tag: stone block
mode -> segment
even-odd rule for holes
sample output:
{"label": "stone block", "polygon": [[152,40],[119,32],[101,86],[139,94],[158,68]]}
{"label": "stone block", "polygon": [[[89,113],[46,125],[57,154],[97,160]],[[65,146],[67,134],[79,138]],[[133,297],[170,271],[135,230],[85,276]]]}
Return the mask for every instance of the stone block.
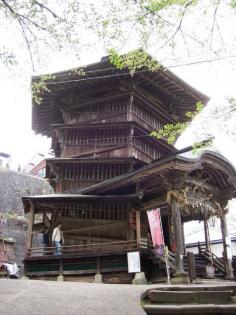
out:
{"label": "stone block", "polygon": [[102,275],[100,274],[95,274],[94,281],[96,283],[103,283]]}
{"label": "stone block", "polygon": [[132,284],[147,284],[147,280],[145,276],[145,273],[143,272],[138,272],[140,273],[136,273],[134,278],[132,282]]}
{"label": "stone block", "polygon": [[57,281],[64,281],[64,276],[60,275],[58,276],[57,277]]}

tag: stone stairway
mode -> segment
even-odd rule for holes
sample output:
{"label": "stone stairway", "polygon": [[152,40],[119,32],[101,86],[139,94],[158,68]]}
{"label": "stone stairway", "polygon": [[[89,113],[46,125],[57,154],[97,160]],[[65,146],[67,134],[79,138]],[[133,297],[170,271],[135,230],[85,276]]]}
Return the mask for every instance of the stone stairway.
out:
{"label": "stone stairway", "polygon": [[142,297],[142,303],[141,303],[146,314],[170,315],[175,314],[211,314],[215,315],[226,314],[236,314],[236,285],[228,285],[226,286],[218,284],[220,285],[198,286],[177,286],[155,289],[151,289],[145,292]]}

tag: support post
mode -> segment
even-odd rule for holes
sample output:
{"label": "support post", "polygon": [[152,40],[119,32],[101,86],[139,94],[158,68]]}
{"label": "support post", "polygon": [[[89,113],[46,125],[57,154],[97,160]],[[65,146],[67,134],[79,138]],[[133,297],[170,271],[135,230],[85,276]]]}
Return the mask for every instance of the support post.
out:
{"label": "support post", "polygon": [[174,229],[174,235],[176,243],[175,262],[176,271],[174,275],[175,278],[173,280],[174,283],[189,283],[189,279],[187,274],[184,270],[183,257],[183,247],[182,228],[181,215],[180,213],[179,206],[175,198],[172,198],[171,203],[172,213],[172,217]]}
{"label": "support post", "polygon": [[128,146],[128,152],[129,156],[132,156],[133,154],[133,141],[134,131],[134,127],[132,124],[129,134],[129,136],[128,143],[129,141]]}
{"label": "support post", "polygon": [[209,247],[210,242],[209,237],[208,222],[208,221],[205,217],[204,219],[204,226],[205,242],[206,250],[207,250],[211,249]]}
{"label": "support post", "polygon": [[30,255],[30,252],[31,254],[30,249],[32,246],[33,230],[34,221],[35,213],[35,207],[32,201],[30,201],[30,209],[28,225],[27,243],[27,250]]}
{"label": "support post", "polygon": [[188,269],[188,273],[190,280],[191,284],[196,278],[196,269],[194,255],[192,252],[187,252]]}
{"label": "support post", "polygon": [[136,223],[136,212],[135,212],[130,209],[128,209],[127,214],[127,240],[134,240],[136,239],[135,235]]}
{"label": "support post", "polygon": [[235,279],[234,278],[232,267],[231,257],[229,257],[227,250],[227,249],[231,245],[227,244],[228,234],[227,229],[226,216],[223,212],[220,218],[221,224],[222,237],[223,243],[224,262],[225,266],[225,270],[226,276],[225,274],[225,279],[231,280]]}
{"label": "support post", "polygon": [[136,237],[138,248],[140,247],[141,243],[141,232],[140,217],[140,211],[136,211]]}
{"label": "support post", "polygon": [[57,281],[64,281],[63,270],[63,259],[60,259],[59,265],[60,263],[59,268],[59,274],[57,278]]}
{"label": "support post", "polygon": [[[140,214],[140,210],[136,210],[136,232],[137,248],[139,252],[141,245],[141,231]],[[133,281],[132,279],[132,284],[147,284],[147,280],[144,272],[140,271],[141,272],[136,272]],[[142,265],[140,260],[141,271],[142,269]],[[140,259],[141,261],[141,256]]]}
{"label": "support post", "polygon": [[187,252],[186,249],[185,239],[184,230],[184,223],[181,223],[182,235],[182,241],[183,245],[182,243],[183,249],[183,253],[185,256]]}
{"label": "support post", "polygon": [[96,273],[94,278],[94,282],[97,283],[103,283],[103,281],[101,273],[101,263],[100,258],[98,258],[96,264]]}
{"label": "support post", "polygon": [[127,121],[131,121],[132,119],[132,110],[133,100],[134,98],[133,93],[131,93],[129,102],[127,110]]}

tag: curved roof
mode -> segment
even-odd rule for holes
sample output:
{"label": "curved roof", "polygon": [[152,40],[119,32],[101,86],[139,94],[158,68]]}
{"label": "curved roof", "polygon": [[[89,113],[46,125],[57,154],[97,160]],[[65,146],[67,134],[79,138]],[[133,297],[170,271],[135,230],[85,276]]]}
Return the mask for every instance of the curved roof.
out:
{"label": "curved roof", "polygon": [[142,188],[143,193],[152,193],[169,189],[169,179],[173,178],[186,180],[187,176],[191,180],[198,178],[203,183],[211,189],[215,189],[218,194],[223,194],[227,195],[227,199],[230,199],[236,195],[236,170],[229,161],[219,154],[210,151],[206,151],[196,159],[192,159],[173,154],[171,156],[162,158],[153,163],[143,167],[136,171],[120,176],[114,178],[82,190],[81,193],[86,194],[100,194],[117,191],[126,189],[130,186],[138,183]]}

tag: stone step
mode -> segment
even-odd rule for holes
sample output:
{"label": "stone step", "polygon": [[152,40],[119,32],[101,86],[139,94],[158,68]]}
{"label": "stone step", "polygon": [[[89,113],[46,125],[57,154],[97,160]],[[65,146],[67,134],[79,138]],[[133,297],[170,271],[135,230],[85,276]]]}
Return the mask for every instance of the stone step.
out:
{"label": "stone step", "polygon": [[229,303],[232,302],[231,296],[233,295],[233,291],[229,290],[213,291],[210,290],[206,291],[168,291],[168,292],[157,290],[150,290],[147,295],[147,297],[152,303],[171,304],[186,304],[190,303],[197,304],[210,304],[214,303],[219,304]]}
{"label": "stone step", "polygon": [[218,315],[235,315],[236,313],[236,304],[232,305],[226,304],[221,305],[221,304],[216,305],[214,304],[201,304],[199,305],[184,304],[180,305],[143,305],[143,308],[146,313],[146,314],[167,315],[183,314],[187,315],[191,314],[192,315],[207,315],[211,314]]}

